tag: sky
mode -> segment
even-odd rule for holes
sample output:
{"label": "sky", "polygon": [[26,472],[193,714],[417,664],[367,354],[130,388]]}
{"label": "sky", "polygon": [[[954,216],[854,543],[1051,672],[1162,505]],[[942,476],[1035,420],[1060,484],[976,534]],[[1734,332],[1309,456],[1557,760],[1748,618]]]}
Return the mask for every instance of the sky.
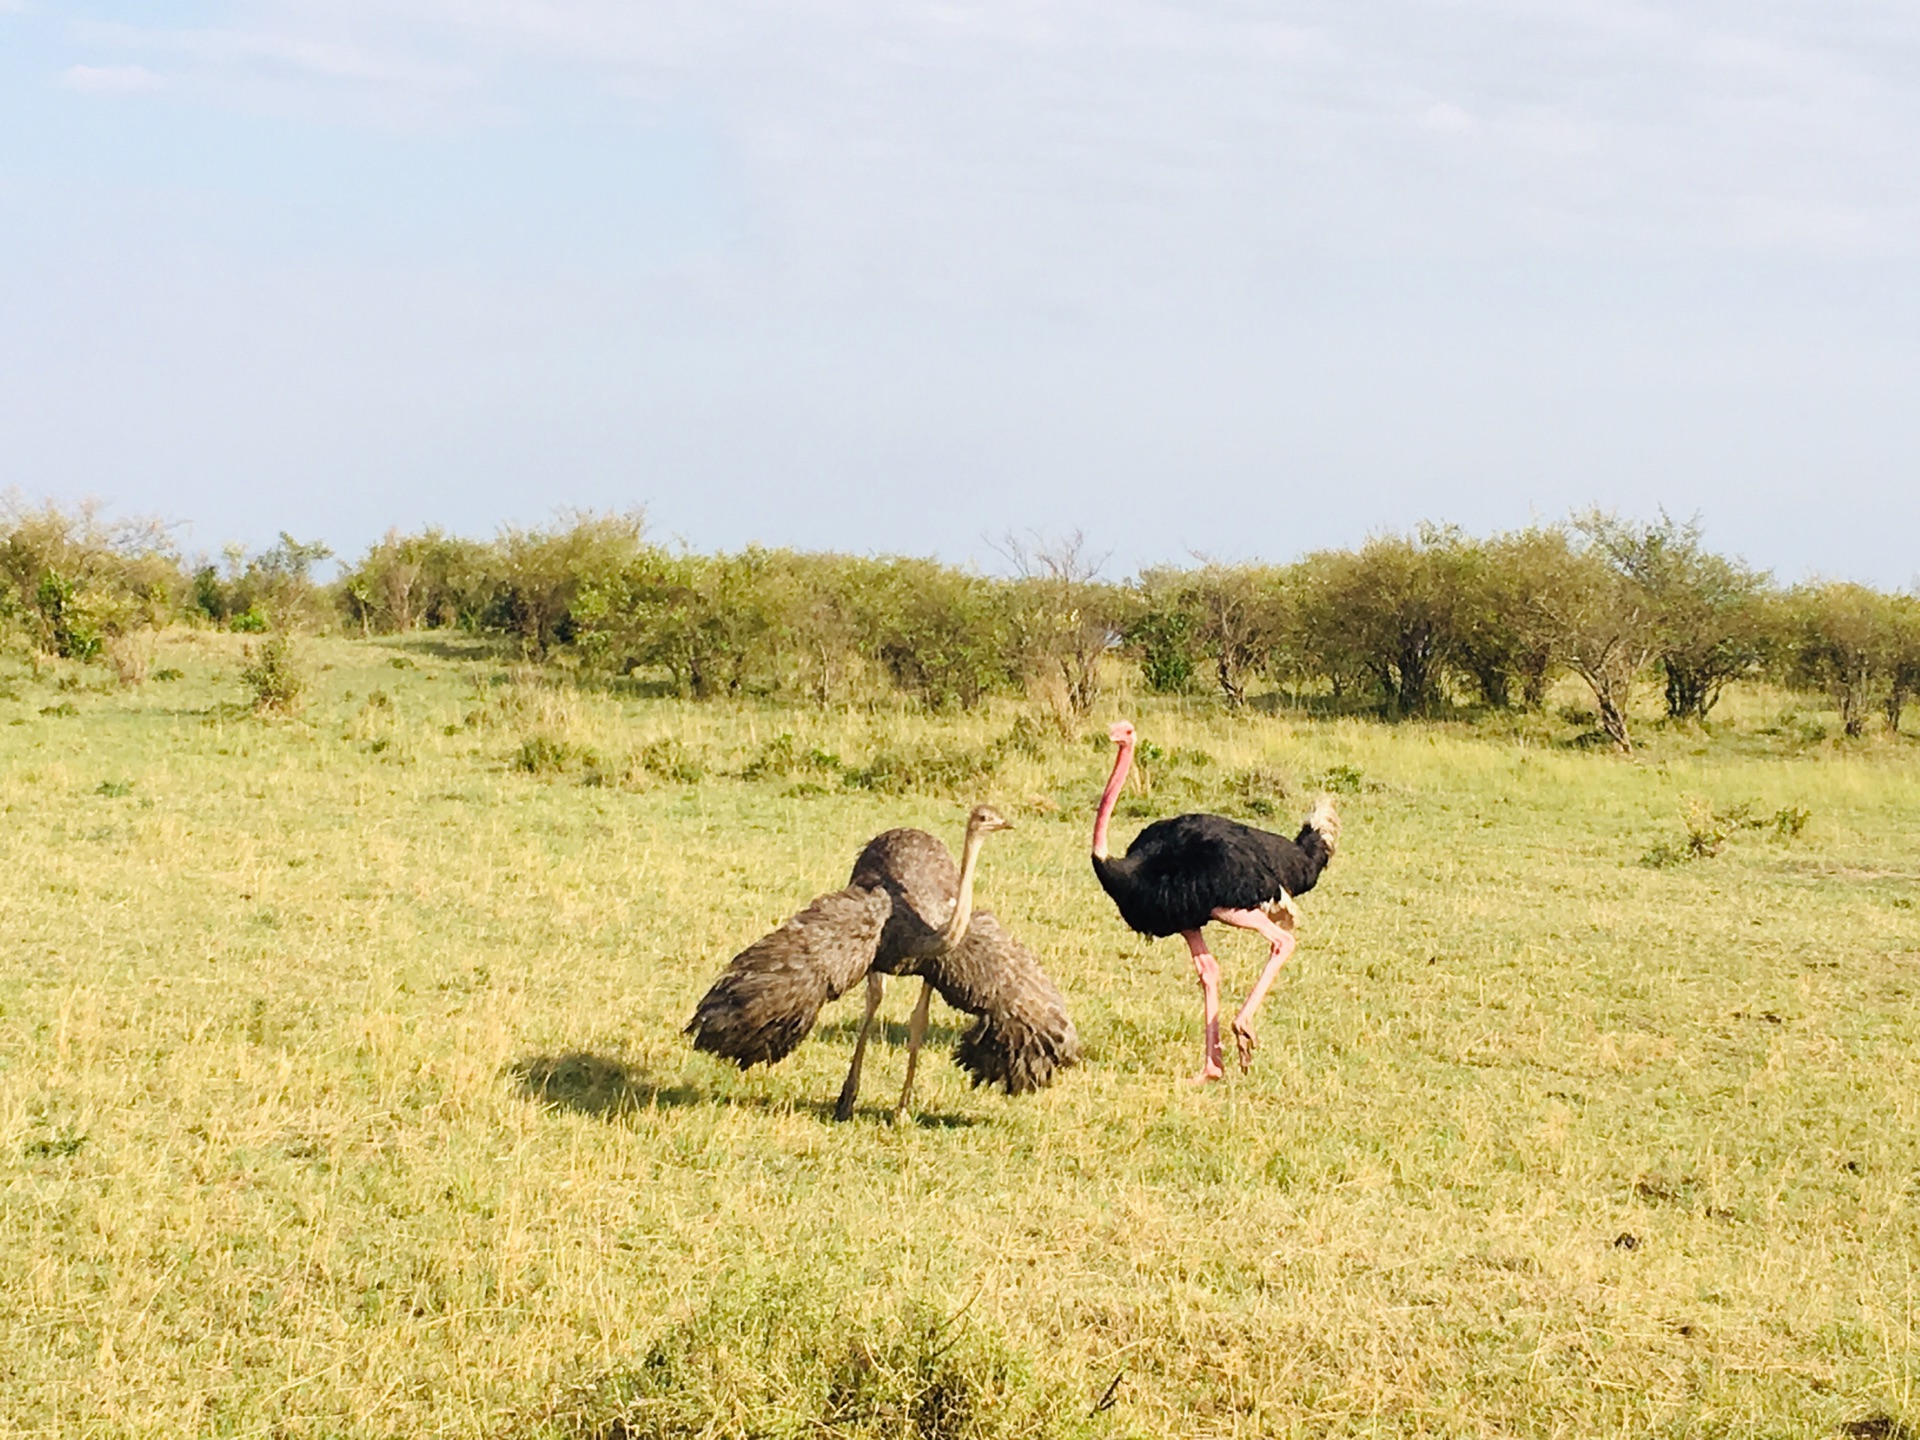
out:
{"label": "sky", "polygon": [[355,555],[392,526],[474,533],[549,521],[561,507],[645,509],[651,533],[704,549],[763,544],[942,556],[998,568],[1001,536],[1082,531],[1111,574],[1196,557],[1281,560],[1434,519],[1486,534],[1598,505],[1634,517],[1699,515],[1709,544],[1793,581],[1816,574],[1902,587],[1920,580],[1920,20],[1911,0],[1435,0],[747,2],[736,0],[0,0],[0,487],[172,520],[187,550],[268,544],[281,529]]}

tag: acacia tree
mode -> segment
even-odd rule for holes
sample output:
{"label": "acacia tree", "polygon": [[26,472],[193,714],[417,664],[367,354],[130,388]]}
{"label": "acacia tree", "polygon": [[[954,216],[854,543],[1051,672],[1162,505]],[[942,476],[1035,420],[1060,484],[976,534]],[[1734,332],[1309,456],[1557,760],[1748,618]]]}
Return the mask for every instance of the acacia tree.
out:
{"label": "acacia tree", "polygon": [[1705,550],[1697,518],[1680,524],[1662,511],[1656,523],[1629,522],[1596,510],[1580,516],[1575,523],[1592,547],[1645,594],[1657,633],[1657,656],[1664,676],[1667,713],[1672,718],[1705,720],[1728,682],[1752,672],[1763,658],[1765,634],[1763,605],[1769,578],[1737,561]]}
{"label": "acacia tree", "polygon": [[1190,615],[1193,651],[1212,661],[1222,697],[1228,706],[1236,709],[1245,703],[1248,683],[1270,665],[1285,639],[1287,608],[1287,572],[1272,567],[1210,563],[1186,573],[1177,591],[1180,606]]}
{"label": "acacia tree", "polygon": [[1633,751],[1628,721],[1633,685],[1658,650],[1658,637],[1650,604],[1644,593],[1593,548],[1568,546],[1557,555],[1543,549],[1529,604],[1537,621],[1552,638],[1556,656],[1585,682],[1593,696],[1604,731],[1622,752]]}
{"label": "acacia tree", "polygon": [[1900,597],[1890,597],[1854,583],[1830,582],[1798,586],[1788,597],[1791,630],[1789,676],[1799,687],[1826,692],[1839,712],[1845,734],[1860,737],[1876,699],[1896,726],[1907,695],[1896,679],[1912,662],[1908,652],[1908,612]]}
{"label": "acacia tree", "polygon": [[1461,545],[1456,573],[1462,600],[1456,615],[1454,664],[1488,705],[1501,709],[1515,705],[1534,711],[1541,707],[1556,664],[1554,629],[1533,602],[1533,596],[1566,562],[1569,541],[1563,528],[1536,526]]}
{"label": "acacia tree", "polygon": [[1462,536],[1452,528],[1422,527],[1416,536],[1381,535],[1370,538],[1358,551],[1321,552],[1302,563],[1307,580],[1301,618],[1302,629],[1325,661],[1338,656],[1355,658],[1374,682],[1389,716],[1428,713],[1441,699],[1443,681],[1458,649],[1467,552]]}
{"label": "acacia tree", "polygon": [[1098,577],[1106,556],[1091,554],[1080,531],[1059,538],[1007,533],[999,547],[1016,571],[1010,614],[1017,668],[1050,699],[1066,727],[1090,714],[1101,693],[1102,663],[1125,627],[1125,596],[1117,587],[1100,584]]}
{"label": "acacia tree", "polygon": [[1898,733],[1906,702],[1920,691],[1920,596],[1898,595],[1887,598],[1888,620],[1883,660],[1887,673],[1887,692],[1883,703],[1889,730]]}

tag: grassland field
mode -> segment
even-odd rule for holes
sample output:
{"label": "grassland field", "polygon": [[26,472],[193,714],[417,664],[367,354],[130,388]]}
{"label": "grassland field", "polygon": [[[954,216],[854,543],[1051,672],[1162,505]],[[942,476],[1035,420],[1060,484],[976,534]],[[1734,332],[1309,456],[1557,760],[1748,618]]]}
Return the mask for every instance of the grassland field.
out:
{"label": "grassland field", "polygon": [[[292,720],[247,713],[240,637],[170,631],[145,686],[121,689],[101,668],[0,669],[0,1435],[633,1439],[637,1437],[1910,1436],[1920,1427],[1920,1018],[1920,747],[1911,735],[1844,743],[1828,715],[1764,690],[1730,695],[1710,732],[1651,723],[1633,759],[1580,745],[1567,719],[1399,724],[1119,695],[1096,719],[1127,713],[1156,746],[1115,827],[1122,843],[1145,816],[1206,807],[1291,830],[1318,785],[1338,791],[1346,832],[1264,1016],[1255,1068],[1198,1091],[1199,1007],[1184,946],[1127,932],[1089,873],[1085,848],[1109,748],[1063,735],[1011,700],[974,716],[805,712],[549,682],[457,640],[299,641],[310,693]],[[911,990],[895,986],[855,1121],[830,1120],[858,1009],[850,996],[784,1065],[743,1075],[691,1051],[679,1028],[728,957],[844,874],[868,835],[907,823],[956,839],[970,802],[990,799],[1018,824],[987,849],[979,897],[1036,950],[1069,999],[1086,1055],[1051,1091],[1017,1099],[968,1089],[946,1055],[961,1026],[938,1006],[912,1124],[888,1124]],[[1685,859],[1686,807],[1743,815],[1716,856]],[[1231,1006],[1265,955],[1256,937],[1219,935]]]}

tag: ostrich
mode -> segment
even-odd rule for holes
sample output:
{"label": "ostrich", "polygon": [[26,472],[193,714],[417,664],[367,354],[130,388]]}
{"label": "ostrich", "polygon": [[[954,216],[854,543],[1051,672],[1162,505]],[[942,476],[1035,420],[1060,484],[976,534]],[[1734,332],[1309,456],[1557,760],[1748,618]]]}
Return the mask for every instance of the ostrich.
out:
{"label": "ostrich", "polygon": [[866,979],[866,1008],[850,1068],[836,1107],[836,1120],[851,1117],[869,1036],[887,975],[919,976],[924,984],[910,1023],[907,1076],[894,1117],[907,1109],[933,992],[978,1020],[957,1046],[956,1059],[976,1084],[999,1085],[1013,1095],[1050,1085],[1055,1070],[1078,1063],[1078,1041],[1061,997],[1032,954],[989,913],[972,909],[974,875],[985,837],[1010,823],[984,804],[970,813],[958,870],[946,845],[924,831],[902,828],[881,833],[860,852],[847,887],[819,898],[736,956],[699,1003],[686,1029],[696,1048],[733,1060],[743,1069],[784,1059],[811,1029],[822,1006]]}
{"label": "ostrich", "polygon": [[1210,920],[1260,933],[1270,943],[1269,959],[1232,1025],[1242,1070],[1247,1069],[1257,1043],[1251,1022],[1295,945],[1296,897],[1311,889],[1333,854],[1339,838],[1339,820],[1330,797],[1321,796],[1293,841],[1210,813],[1181,815],[1148,825],[1134,839],[1123,858],[1109,858],[1107,827],[1131,764],[1137,734],[1129,721],[1112,725],[1109,736],[1117,745],[1115,764],[1097,809],[1091,848],[1094,873],[1130,928],[1152,937],[1183,936],[1189,948],[1204,996],[1204,1064],[1194,1083],[1218,1080],[1223,1074],[1219,1017],[1219,965],[1207,948],[1202,929]]}

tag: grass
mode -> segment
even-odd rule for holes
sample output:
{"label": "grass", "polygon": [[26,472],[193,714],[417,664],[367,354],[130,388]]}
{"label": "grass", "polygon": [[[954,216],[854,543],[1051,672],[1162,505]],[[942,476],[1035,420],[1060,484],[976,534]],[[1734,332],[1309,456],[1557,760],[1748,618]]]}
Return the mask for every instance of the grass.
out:
{"label": "grass", "polygon": [[[1199,1013],[1182,946],[1127,933],[1086,871],[1086,830],[1107,747],[1063,741],[1009,707],[971,718],[798,713],[557,689],[459,645],[306,641],[301,709],[290,719],[249,714],[242,638],[171,634],[137,690],[94,668],[0,674],[0,1434],[577,1437],[706,1436],[1896,1436],[1920,1427],[1914,1304],[1920,1249],[1920,765],[1909,737],[1848,746],[1775,695],[1732,696],[1714,734],[1647,726],[1635,761],[1579,747],[1577,719],[1389,726],[1158,701],[1130,709],[1156,750],[1115,831],[1195,805],[1292,824],[1317,783],[1341,791],[1346,845],[1306,909],[1300,953],[1267,1007],[1254,1071],[1195,1093]],[[914,1125],[883,1122],[901,1053],[869,1057],[869,1105],[847,1126],[827,1118],[851,1044],[851,999],[782,1067],[743,1076],[690,1052],[678,1029],[724,960],[815,893],[838,885],[863,839],[895,823],[956,835],[970,801],[990,798],[1020,824],[987,851],[981,897],[1034,946],[1070,997],[1087,1059],[1049,1092],[1015,1101],[967,1090],[945,1055],[960,1027],[938,1010]],[[1252,981],[1257,942],[1220,936],[1231,997]],[[1759,818],[1689,847],[1699,816]]]}

